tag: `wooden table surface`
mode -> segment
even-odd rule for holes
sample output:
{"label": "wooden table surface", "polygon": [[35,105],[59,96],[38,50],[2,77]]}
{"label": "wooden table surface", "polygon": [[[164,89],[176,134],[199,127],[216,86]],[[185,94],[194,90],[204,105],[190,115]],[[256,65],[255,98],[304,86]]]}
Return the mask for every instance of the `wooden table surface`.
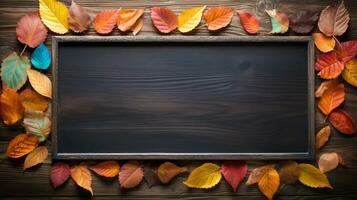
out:
{"label": "wooden table surface", "polygon": [[[8,141],[23,131],[23,127],[4,127],[1,123],[0,128],[0,199],[28,200],[32,199],[41,200],[56,199],[60,200],[79,199],[89,199],[88,193],[75,186],[73,182],[69,181],[63,186],[56,190],[53,189],[49,180],[51,161],[50,157],[42,165],[23,172],[22,167],[23,160],[10,160],[6,158],[5,153]],[[159,185],[150,188],[143,182],[139,187],[129,190],[121,190],[118,186],[116,178],[108,180],[93,174],[93,188],[95,195],[94,199],[102,200],[119,199],[225,199],[245,199],[250,200],[265,199],[255,186],[248,187],[242,184],[236,194],[223,180],[211,190],[195,190],[187,188],[183,183],[187,175],[183,174],[178,177],[170,184],[166,186]],[[346,137],[333,130],[332,136],[326,147],[319,152],[339,152],[345,159],[348,165],[347,167],[339,167],[333,171],[326,174],[334,188],[333,190],[323,189],[312,189],[297,183],[293,185],[281,185],[276,198],[290,200],[305,199],[357,199],[357,137]],[[152,1],[146,0],[138,1],[128,0],[124,1],[114,0],[77,0],[76,2],[88,9],[92,17],[101,10],[107,8],[120,8],[145,7],[144,20],[144,27],[137,37],[145,35],[159,35],[153,27],[149,15],[149,8],[153,6],[166,6],[178,13],[183,9],[200,5],[214,6],[223,5],[256,12],[256,0],[250,0],[162,0]],[[27,13],[38,9],[38,0],[0,0],[0,58],[3,59],[12,51],[20,52],[23,46],[16,40],[15,27],[18,20]],[[281,0],[279,9],[288,13],[292,13],[300,9],[321,9],[335,1],[331,0]],[[341,40],[357,39],[357,0],[345,0],[351,17],[350,27]],[[357,90],[346,83],[346,100],[342,107],[352,114],[355,120],[357,119]],[[245,35],[236,15],[228,28],[213,35],[227,35],[234,36]],[[264,14],[259,14],[262,30],[260,35],[267,35],[271,28],[268,16]],[[192,35],[211,35],[205,27],[202,27],[192,33]],[[254,167],[267,162],[248,161],[249,171]],[[316,128],[321,128],[322,116],[317,110]],[[175,162],[179,164],[195,163],[195,161]],[[92,27],[86,35],[95,35]],[[46,45],[51,45],[51,36],[46,41]],[[112,35],[121,35],[116,28]],[[70,5],[70,0],[65,0],[66,5]],[[122,37],[133,37],[130,34]],[[294,35],[290,31],[287,35]],[[176,31],[175,35],[180,35]]]}

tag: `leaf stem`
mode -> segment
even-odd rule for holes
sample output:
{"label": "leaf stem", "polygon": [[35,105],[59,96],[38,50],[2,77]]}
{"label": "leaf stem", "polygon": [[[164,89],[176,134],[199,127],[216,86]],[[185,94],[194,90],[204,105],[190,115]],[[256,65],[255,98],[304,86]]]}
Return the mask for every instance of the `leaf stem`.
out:
{"label": "leaf stem", "polygon": [[337,47],[339,47],[336,49],[341,49],[341,44],[337,38],[333,35],[333,37],[337,43]]}
{"label": "leaf stem", "polygon": [[201,25],[196,27],[195,29],[200,29],[206,26],[206,24],[201,24]]}
{"label": "leaf stem", "polygon": [[328,117],[328,116],[329,115],[326,115],[323,121],[323,122],[325,125]]}
{"label": "leaf stem", "polygon": [[26,49],[28,45],[26,44],[20,54],[20,56],[22,56]]}

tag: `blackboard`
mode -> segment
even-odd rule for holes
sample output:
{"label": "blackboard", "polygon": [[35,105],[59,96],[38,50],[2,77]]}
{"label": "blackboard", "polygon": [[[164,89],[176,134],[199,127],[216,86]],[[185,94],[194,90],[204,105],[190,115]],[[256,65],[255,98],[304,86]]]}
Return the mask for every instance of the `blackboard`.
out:
{"label": "blackboard", "polygon": [[250,37],[190,36],[167,36],[139,37],[117,36],[108,37],[92,36],[54,36],[53,41],[53,126],[54,159],[228,159],[308,159],[313,157],[314,133],[314,97],[313,44],[310,37],[302,37],[254,36]]}

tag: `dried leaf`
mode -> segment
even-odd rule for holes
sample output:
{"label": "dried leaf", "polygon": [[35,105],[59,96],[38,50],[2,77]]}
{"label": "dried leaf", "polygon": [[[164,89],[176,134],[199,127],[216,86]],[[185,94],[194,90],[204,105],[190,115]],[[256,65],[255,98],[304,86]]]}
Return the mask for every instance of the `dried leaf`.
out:
{"label": "dried leaf", "polygon": [[139,162],[137,161],[129,161],[123,165],[119,173],[119,182],[121,187],[126,189],[133,188],[140,184],[142,180],[144,175],[143,170]]}
{"label": "dried leaf", "polygon": [[179,174],[183,172],[185,169],[174,164],[170,162],[166,162],[162,164],[161,164],[158,169],[157,174],[158,177],[161,182],[165,184],[169,183],[171,180]]}
{"label": "dried leaf", "polygon": [[144,24],[144,20],[142,19],[138,19],[136,23],[130,28],[130,32],[131,30],[134,36],[138,34],[141,30]]}
{"label": "dried leaf", "polygon": [[329,122],[340,132],[348,135],[355,134],[357,130],[356,124],[350,114],[345,111],[341,109],[337,109],[330,114],[329,118]]}
{"label": "dried leaf", "polygon": [[77,165],[71,168],[71,171],[70,169],[72,179],[77,185],[89,191],[92,195],[93,197],[93,191],[91,186],[92,184],[92,178],[90,172],[87,167],[85,163],[81,163],[80,165]]}
{"label": "dried leaf", "polygon": [[333,87],[337,87],[337,86],[339,83],[340,82],[336,79],[331,79],[333,80],[328,80],[321,83],[319,87],[316,91],[315,93],[315,97],[320,98],[318,97],[322,97],[326,90],[328,90],[328,89]]}
{"label": "dried leaf", "polygon": [[204,14],[204,18],[209,31],[216,31],[227,26],[228,26],[232,19],[234,12],[234,11],[232,8],[228,7],[211,7],[213,8],[209,8]]}
{"label": "dried leaf", "polygon": [[320,156],[318,162],[319,168],[322,173],[325,173],[330,171],[334,169],[338,166],[340,159],[338,154],[334,152],[330,153],[325,153]]}
{"label": "dried leaf", "polygon": [[24,89],[26,90],[21,91],[20,96],[21,101],[24,108],[26,109],[40,111],[45,111],[48,107],[49,102],[48,101],[46,98],[40,95],[36,92],[33,90],[29,88]]}
{"label": "dried leaf", "polygon": [[1,77],[2,81],[4,81],[8,87],[15,89],[16,91],[20,89],[26,82],[27,80],[27,76],[26,69],[30,68],[31,66],[30,62],[27,56],[20,56],[15,52],[14,52],[8,56],[2,61],[1,68]]}
{"label": "dried leaf", "polygon": [[144,11],[144,9],[122,9],[119,11],[119,15],[117,23],[118,29],[124,32],[125,32],[131,29],[142,15],[143,15]]}
{"label": "dried leaf", "polygon": [[205,10],[206,6],[200,6],[202,7],[198,7],[187,9],[181,12],[179,16],[178,17],[178,30],[183,33],[186,33],[191,31],[195,28],[196,28],[199,23],[200,23],[203,11]]}
{"label": "dried leaf", "polygon": [[5,87],[4,89],[3,87],[3,92],[0,97],[0,107],[1,105],[0,113],[2,118],[5,125],[12,125],[18,122],[23,116],[24,109],[22,105],[21,99],[17,92],[13,89]]}
{"label": "dried leaf", "polygon": [[345,33],[348,27],[348,24],[350,19],[349,14],[345,6],[344,1],[340,1],[342,2],[339,5],[335,6],[328,6],[321,12],[318,24],[318,26],[321,32],[322,32],[327,36],[340,36]]}
{"label": "dried leaf", "polygon": [[344,64],[338,59],[336,52],[335,53],[334,51],[329,53],[321,55],[317,60],[315,64],[315,69],[320,72],[318,74],[321,78],[328,79],[333,79],[339,76],[344,68]]}
{"label": "dried leaf", "polygon": [[305,185],[314,188],[323,188],[325,187],[333,189],[329,182],[325,174],[323,174],[320,170],[313,166],[309,164],[299,164],[299,169],[300,173],[299,177],[299,181]]}
{"label": "dried leaf", "polygon": [[52,84],[49,78],[45,75],[35,70],[29,69],[28,67],[27,72],[29,79],[29,81],[34,90],[38,92],[40,94],[46,97],[51,98],[52,98]]}
{"label": "dried leaf", "polygon": [[119,162],[113,161],[103,161],[89,168],[96,173],[101,176],[108,177],[114,177],[118,175],[119,173],[120,167],[118,163]]}
{"label": "dried leaf", "polygon": [[19,134],[9,142],[6,153],[8,157],[13,158],[19,158],[29,153],[33,150],[38,146],[39,142],[36,136],[33,136],[25,134]]}
{"label": "dried leaf", "polygon": [[315,149],[319,149],[327,143],[330,137],[331,133],[331,129],[328,125],[324,127],[316,134],[316,136]]}
{"label": "dried leaf", "polygon": [[162,33],[169,33],[176,29],[178,26],[178,19],[175,13],[171,10],[167,8],[163,7],[154,7],[152,8],[151,9],[151,19],[153,24],[157,29],[159,31]]}
{"label": "dried leaf", "polygon": [[35,149],[28,155],[27,156],[24,162],[24,166],[23,169],[25,170],[38,164],[43,163],[46,159],[48,155],[48,152],[47,147],[43,146],[40,146]]}
{"label": "dried leaf", "polygon": [[16,31],[17,39],[22,43],[27,45],[32,48],[34,48],[45,41],[47,37],[47,29],[43,24],[39,16],[38,12],[33,12],[28,14],[27,14],[20,19],[17,23],[16,27]]}
{"label": "dried leaf", "polygon": [[49,51],[46,46],[42,43],[34,50],[31,56],[31,62],[33,66],[37,69],[44,70],[48,69],[49,65],[50,67],[51,60],[51,56]]}
{"label": "dried leaf", "polygon": [[246,162],[241,160],[236,160],[238,161],[224,161],[222,164],[221,168],[221,172],[223,175],[228,184],[232,187],[234,192],[237,192],[238,187],[240,183],[244,178],[247,172],[247,167]]}
{"label": "dried leaf", "polygon": [[76,3],[72,0],[72,2],[69,10],[68,19],[69,28],[73,31],[77,33],[80,33],[85,31],[88,30],[90,23],[90,17],[86,10],[87,9],[85,9]]}
{"label": "dried leaf", "polygon": [[272,30],[271,33],[274,34],[282,34],[287,32],[289,28],[289,19],[287,15],[285,13],[276,11],[275,9],[271,10],[266,10],[266,12],[270,17],[272,26]]}
{"label": "dried leaf", "polygon": [[23,125],[25,128],[27,133],[30,134],[37,136],[40,142],[41,142],[45,141],[49,134],[51,130],[51,122],[49,118],[42,111],[26,110],[25,111],[25,116],[23,121]]}
{"label": "dried leaf", "polygon": [[345,67],[342,73],[342,76],[345,81],[354,86],[357,87],[357,60],[356,58],[346,63]]}
{"label": "dried leaf", "polygon": [[240,18],[240,22],[243,27],[247,33],[252,34],[256,34],[259,32],[260,26],[259,22],[255,16],[248,12],[245,12],[237,9],[236,11],[238,15]]}
{"label": "dried leaf", "polygon": [[288,161],[283,163],[279,172],[279,176],[282,182],[286,184],[291,184],[295,183],[298,179],[300,173],[299,172],[298,164],[294,161]]}
{"label": "dried leaf", "polygon": [[261,192],[269,199],[273,199],[274,194],[278,191],[280,183],[280,180],[278,172],[273,168],[269,168],[263,175],[258,182],[258,186]]}
{"label": "dried leaf", "polygon": [[322,52],[326,53],[331,51],[334,50],[335,44],[335,39],[332,37],[328,37],[321,33],[314,33],[312,34],[314,41],[314,42],[317,48]]}
{"label": "dried leaf", "polygon": [[300,10],[295,13],[289,16],[290,23],[290,27],[294,32],[302,34],[306,34],[311,32],[314,27],[316,23],[319,18],[319,12],[315,11],[304,10]]}
{"label": "dried leaf", "polygon": [[157,175],[157,166],[151,162],[144,165],[144,178],[149,188],[150,188],[161,183]]}
{"label": "dried leaf", "polygon": [[58,162],[54,164],[53,164],[51,168],[51,181],[55,189],[56,188],[60,186],[67,181],[71,173],[69,165],[63,162]]}
{"label": "dried leaf", "polygon": [[68,27],[69,27],[67,18],[68,14],[68,10],[66,6],[62,3],[60,1],[54,0],[39,0],[39,10],[42,22],[52,31],[59,34],[64,34],[68,32]]}
{"label": "dried leaf", "polygon": [[354,59],[357,54],[357,40],[353,40],[349,41],[341,43],[341,45],[337,45],[337,52],[338,58],[341,62],[346,63]]}
{"label": "dried leaf", "polygon": [[334,87],[332,87],[326,90],[318,103],[318,106],[322,113],[326,115],[330,114],[333,110],[343,103],[345,98],[345,89],[343,84],[341,83]]}
{"label": "dried leaf", "polygon": [[251,185],[257,183],[260,179],[268,170],[268,169],[273,168],[276,166],[271,164],[270,165],[266,165],[259,167],[253,169],[250,174],[246,183],[246,185]]}
{"label": "dried leaf", "polygon": [[187,179],[184,183],[187,187],[193,188],[206,189],[211,188],[218,184],[222,177],[222,175],[220,171],[220,166],[217,165],[212,163],[206,163],[192,171]]}
{"label": "dried leaf", "polygon": [[93,26],[96,32],[100,34],[108,34],[112,32],[117,22],[119,15],[119,10],[117,9],[113,10],[104,10],[97,14],[92,23],[93,23]]}

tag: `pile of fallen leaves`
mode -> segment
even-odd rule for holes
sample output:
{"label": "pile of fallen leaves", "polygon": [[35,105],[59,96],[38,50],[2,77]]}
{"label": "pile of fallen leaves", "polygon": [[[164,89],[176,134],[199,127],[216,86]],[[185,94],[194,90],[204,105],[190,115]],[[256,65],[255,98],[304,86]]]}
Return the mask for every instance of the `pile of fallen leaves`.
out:
{"label": "pile of fallen leaves", "polygon": [[[50,79],[44,74],[51,64],[50,52],[44,44],[48,34],[48,29],[57,34],[65,34],[70,30],[76,33],[82,33],[88,30],[91,24],[97,33],[103,35],[110,34],[116,25],[121,32],[131,31],[135,35],[139,33],[144,23],[143,19],[144,9],[118,9],[104,10],[97,14],[92,21],[85,8],[73,2],[69,9],[62,3],[56,0],[39,0],[39,12],[32,12],[22,17],[18,22],[16,28],[17,39],[25,45],[21,53],[13,52],[4,59],[1,64],[1,77],[3,88],[0,98],[0,114],[5,125],[10,126],[21,123],[25,131],[14,138],[9,142],[6,153],[9,158],[15,159],[26,156],[24,163],[24,170],[41,163],[48,157],[48,149],[44,144],[51,130],[51,111],[50,100],[52,95]],[[336,5],[327,7],[320,12],[304,10],[288,15],[274,8],[264,9],[270,18],[272,27],[271,34],[284,34],[290,29],[299,34],[309,34],[318,22],[319,32],[312,33],[316,46],[322,52],[316,61],[315,68],[320,78],[329,80],[323,81],[315,93],[320,111],[326,116],[323,127],[316,135],[316,149],[322,148],[329,140],[331,133],[331,125],[343,134],[351,135],[356,133],[356,126],[350,114],[340,107],[345,99],[345,85],[340,81],[339,76],[351,85],[357,87],[357,40],[340,43],[337,37],[343,35],[347,30],[350,18],[343,1]],[[64,162],[57,162],[52,165],[51,178],[54,187],[60,186],[70,177],[79,186],[93,193],[91,171],[101,176],[109,178],[118,177],[118,182],[121,188],[129,189],[138,186],[144,178],[150,186],[158,183],[167,184],[180,173],[190,173],[184,184],[191,188],[212,188],[220,182],[223,176],[227,183],[236,191],[241,181],[245,178],[248,168],[245,161],[225,161],[220,164],[214,163],[205,163],[200,166],[192,168],[183,166],[178,166],[170,162],[166,162],[156,167],[148,167],[137,161],[129,161],[121,165],[116,161],[106,161],[91,165],[84,163],[70,166]],[[328,152],[319,156],[317,168],[310,164],[287,161],[276,164],[266,165],[252,169],[245,184],[250,185],[257,183],[260,190],[268,199],[272,199],[274,195],[279,189],[280,183],[289,184],[299,181],[303,184],[313,188],[332,187],[324,173],[333,170],[340,164],[344,164],[341,155],[335,152]],[[203,16],[208,31],[218,31],[229,25],[235,12],[239,16],[242,27],[249,34],[258,34],[260,28],[258,17],[247,11],[225,7],[214,7],[206,9],[206,5],[184,10],[177,16],[171,9],[164,7],[151,7],[151,14],[152,25],[161,33],[168,34],[177,30],[182,33],[187,33],[197,28]],[[26,47],[32,48],[30,57],[26,53]]]}

